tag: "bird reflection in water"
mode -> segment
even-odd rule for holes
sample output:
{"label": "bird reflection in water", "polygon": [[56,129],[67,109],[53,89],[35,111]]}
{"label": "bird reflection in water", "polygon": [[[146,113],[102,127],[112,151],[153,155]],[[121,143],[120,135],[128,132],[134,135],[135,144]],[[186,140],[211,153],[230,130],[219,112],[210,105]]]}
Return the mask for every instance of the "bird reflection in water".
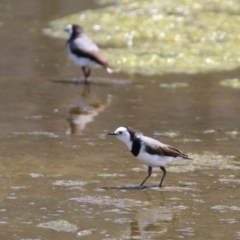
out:
{"label": "bird reflection in water", "polygon": [[104,111],[106,107],[110,104],[111,100],[111,96],[109,94],[104,100],[100,100],[96,95],[91,94],[90,84],[86,84],[84,87],[83,93],[81,95],[79,99],[71,103],[68,109],[67,114],[67,118],[66,118],[69,124],[67,131],[67,134],[79,134],[83,131],[87,124],[93,121],[94,121],[94,119],[100,112]]}
{"label": "bird reflection in water", "polygon": [[159,192],[160,194],[156,200],[156,195],[148,191],[144,191],[148,203],[153,203],[148,206],[146,206],[140,209],[137,209],[131,213],[133,216],[129,225],[129,227],[125,233],[130,239],[159,239],[165,235],[165,234],[170,233],[171,229],[176,225],[179,225],[179,222],[181,222],[181,215],[178,209],[173,208],[173,205],[166,200],[163,192]]}

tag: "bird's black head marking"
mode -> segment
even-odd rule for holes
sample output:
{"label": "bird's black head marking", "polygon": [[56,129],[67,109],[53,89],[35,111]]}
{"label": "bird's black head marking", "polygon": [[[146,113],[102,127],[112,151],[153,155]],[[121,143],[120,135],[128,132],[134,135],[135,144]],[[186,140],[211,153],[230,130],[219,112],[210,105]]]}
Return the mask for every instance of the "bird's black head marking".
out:
{"label": "bird's black head marking", "polygon": [[136,131],[130,127],[126,127],[126,128],[128,131],[130,135],[130,140],[133,141],[136,136]]}
{"label": "bird's black head marking", "polygon": [[69,26],[70,27],[71,25],[71,30],[69,30],[70,35],[70,39],[74,39],[85,31],[83,29],[80,25],[75,24],[71,24],[67,26]]}
{"label": "bird's black head marking", "polygon": [[141,148],[141,141],[138,135],[139,134],[140,134],[130,127],[126,127],[130,135],[130,139],[132,142],[132,147],[131,151],[134,156],[138,156],[139,153]]}
{"label": "bird's black head marking", "polygon": [[84,32],[83,28],[79,25],[75,24],[72,24],[73,30],[74,32],[79,34]]}

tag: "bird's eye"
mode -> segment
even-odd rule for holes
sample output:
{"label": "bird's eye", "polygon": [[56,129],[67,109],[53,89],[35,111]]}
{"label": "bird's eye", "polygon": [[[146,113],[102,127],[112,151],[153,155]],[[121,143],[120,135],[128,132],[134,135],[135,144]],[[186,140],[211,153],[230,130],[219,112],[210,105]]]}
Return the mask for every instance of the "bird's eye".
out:
{"label": "bird's eye", "polygon": [[119,131],[119,134],[122,134],[122,131]]}

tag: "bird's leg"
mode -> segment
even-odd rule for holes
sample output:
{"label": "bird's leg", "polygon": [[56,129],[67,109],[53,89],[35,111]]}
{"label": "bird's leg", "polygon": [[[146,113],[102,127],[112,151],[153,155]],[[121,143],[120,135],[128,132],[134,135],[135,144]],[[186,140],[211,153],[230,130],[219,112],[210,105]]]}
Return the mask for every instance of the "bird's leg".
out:
{"label": "bird's leg", "polygon": [[166,173],[166,171],[165,167],[161,166],[160,167],[160,168],[163,172],[163,176],[159,185],[160,188],[162,185],[162,183],[165,177]]}
{"label": "bird's leg", "polygon": [[87,77],[89,77],[91,72],[91,71],[90,67],[87,72]]}
{"label": "bird's leg", "polygon": [[88,84],[89,83],[87,78],[90,76],[91,71],[89,68],[87,71],[86,67],[82,67],[82,70],[84,74],[85,79],[83,80],[85,80],[85,84]]}
{"label": "bird's leg", "polygon": [[148,166],[148,175],[140,185],[141,187],[151,175],[152,173],[152,167]]}
{"label": "bird's leg", "polygon": [[91,91],[90,86],[90,84],[88,83],[84,85],[84,89],[82,95],[84,97],[89,96]]}

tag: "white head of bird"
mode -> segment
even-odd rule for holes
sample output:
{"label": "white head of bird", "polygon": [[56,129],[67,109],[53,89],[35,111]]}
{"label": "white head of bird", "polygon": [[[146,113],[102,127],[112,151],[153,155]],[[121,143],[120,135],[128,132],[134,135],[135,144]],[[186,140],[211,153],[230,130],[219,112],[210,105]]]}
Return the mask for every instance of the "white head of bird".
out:
{"label": "white head of bird", "polygon": [[136,132],[136,131],[129,127],[118,127],[114,132],[110,133],[107,134],[109,135],[113,135],[117,137],[120,140],[126,144],[129,150],[131,150],[132,149],[133,139],[137,138],[143,135],[139,132]]}
{"label": "white head of bird", "polygon": [[73,32],[73,28],[72,24],[71,24],[67,25],[67,27],[65,29],[66,33],[67,31],[70,37],[71,36]]}
{"label": "white head of bird", "polygon": [[110,135],[114,135],[120,140],[127,144],[129,142],[130,142],[131,137],[127,128],[125,127],[121,127],[117,128],[114,132],[108,134]]}

